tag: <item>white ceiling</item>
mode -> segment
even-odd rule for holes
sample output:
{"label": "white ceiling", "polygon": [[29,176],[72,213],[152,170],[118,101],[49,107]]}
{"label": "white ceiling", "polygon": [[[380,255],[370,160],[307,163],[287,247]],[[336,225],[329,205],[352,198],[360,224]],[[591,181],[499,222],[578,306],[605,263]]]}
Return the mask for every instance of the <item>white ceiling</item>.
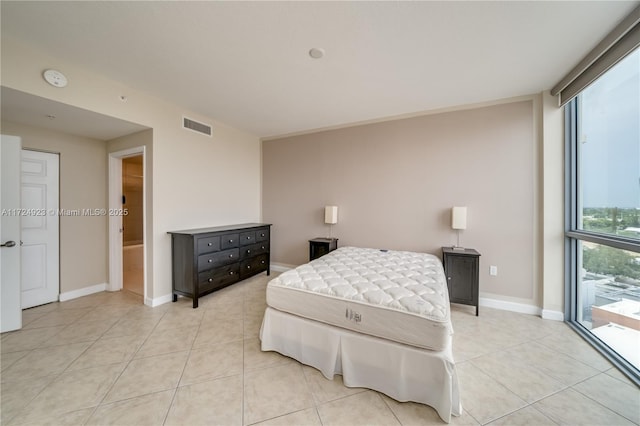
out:
{"label": "white ceiling", "polygon": [[[549,89],[635,7],[639,2],[589,1],[353,2],[160,2],[15,2],[1,1],[1,36],[10,36],[43,48],[56,56],[199,113],[263,137],[268,137],[535,93]],[[307,52],[315,46],[327,51],[323,59],[311,59]]]}
{"label": "white ceiling", "polygon": [[146,129],[145,127],[132,123],[47,99],[5,87],[1,87],[0,94],[2,104],[1,113],[4,120],[73,134],[104,141],[131,134]]}

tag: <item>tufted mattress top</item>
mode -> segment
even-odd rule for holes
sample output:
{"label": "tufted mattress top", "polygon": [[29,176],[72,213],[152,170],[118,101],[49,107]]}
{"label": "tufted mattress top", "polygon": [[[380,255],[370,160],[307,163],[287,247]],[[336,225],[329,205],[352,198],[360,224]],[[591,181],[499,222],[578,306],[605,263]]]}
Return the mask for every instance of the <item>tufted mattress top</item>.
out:
{"label": "tufted mattress top", "polygon": [[442,264],[438,258],[430,254],[409,252],[350,247],[343,247],[311,262],[285,272],[269,282],[267,289],[267,303],[270,307],[306,318],[401,343],[431,350],[443,350],[449,343],[453,331],[450,318],[450,309],[448,292]]}

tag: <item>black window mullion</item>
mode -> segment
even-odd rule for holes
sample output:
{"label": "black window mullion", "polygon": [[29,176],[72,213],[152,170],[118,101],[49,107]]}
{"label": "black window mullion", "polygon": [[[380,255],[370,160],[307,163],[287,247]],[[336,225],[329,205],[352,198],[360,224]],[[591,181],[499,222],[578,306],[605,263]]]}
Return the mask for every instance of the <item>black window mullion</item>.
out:
{"label": "black window mullion", "polygon": [[566,156],[566,171],[567,175],[566,184],[566,215],[565,234],[567,238],[566,249],[566,275],[567,283],[566,296],[567,320],[576,322],[577,316],[578,296],[577,287],[578,249],[579,245],[577,240],[569,236],[569,232],[577,230],[578,226],[578,206],[579,202],[578,195],[578,169],[579,165],[578,158],[578,129],[577,116],[578,112],[577,103],[575,99],[566,106],[565,120]]}
{"label": "black window mullion", "polygon": [[578,230],[574,231],[570,231],[566,232],[566,236],[574,239],[586,241],[612,247],[619,249],[640,253],[640,241],[622,237],[612,235],[600,234],[587,231]]}

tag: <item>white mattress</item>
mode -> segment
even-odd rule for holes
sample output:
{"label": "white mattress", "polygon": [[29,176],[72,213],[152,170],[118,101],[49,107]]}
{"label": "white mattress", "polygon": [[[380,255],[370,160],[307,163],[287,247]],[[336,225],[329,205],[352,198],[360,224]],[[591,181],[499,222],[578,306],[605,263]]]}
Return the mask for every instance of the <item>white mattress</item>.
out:
{"label": "white mattress", "polygon": [[347,329],[401,343],[431,350],[445,350],[453,332],[450,317],[449,297],[442,265],[438,258],[431,254],[349,247],[344,247],[313,261],[286,272],[269,282],[267,289],[267,305],[278,310]]}

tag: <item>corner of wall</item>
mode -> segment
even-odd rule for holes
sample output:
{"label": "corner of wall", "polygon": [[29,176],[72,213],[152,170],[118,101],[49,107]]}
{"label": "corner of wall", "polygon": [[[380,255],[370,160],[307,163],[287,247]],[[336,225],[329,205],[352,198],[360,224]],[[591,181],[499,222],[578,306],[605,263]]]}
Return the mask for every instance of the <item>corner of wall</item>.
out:
{"label": "corner of wall", "polygon": [[543,227],[542,232],[542,254],[543,312],[554,312],[553,317],[563,317],[564,305],[564,191],[565,186],[564,177],[564,116],[563,109],[559,107],[557,97],[551,95],[549,91],[544,91],[542,95],[542,196]]}

